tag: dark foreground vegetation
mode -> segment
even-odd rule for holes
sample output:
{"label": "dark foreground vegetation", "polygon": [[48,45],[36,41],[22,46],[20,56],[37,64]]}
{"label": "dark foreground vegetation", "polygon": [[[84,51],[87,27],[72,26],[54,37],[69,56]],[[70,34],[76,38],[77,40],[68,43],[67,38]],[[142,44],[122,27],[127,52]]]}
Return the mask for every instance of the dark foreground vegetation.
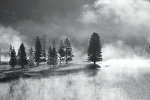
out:
{"label": "dark foreground vegetation", "polygon": [[[96,74],[97,70],[99,70],[100,66],[98,65],[97,64],[95,68],[94,64],[89,64],[85,65],[75,64],[77,65],[73,64],[70,64],[72,65],[67,65],[67,66],[65,65],[60,67],[45,69],[44,71],[44,69],[39,71],[33,72],[35,71],[29,71],[31,70],[27,69],[16,68],[3,71],[1,71],[0,78],[0,82],[7,82],[19,79],[20,78],[40,78],[52,76],[67,75],[67,74],[76,73],[83,72],[88,75],[92,76]],[[77,66],[82,66],[81,68],[77,67],[78,68],[69,68],[70,67],[72,66],[76,67]],[[68,69],[64,69],[64,68],[68,68]]]}

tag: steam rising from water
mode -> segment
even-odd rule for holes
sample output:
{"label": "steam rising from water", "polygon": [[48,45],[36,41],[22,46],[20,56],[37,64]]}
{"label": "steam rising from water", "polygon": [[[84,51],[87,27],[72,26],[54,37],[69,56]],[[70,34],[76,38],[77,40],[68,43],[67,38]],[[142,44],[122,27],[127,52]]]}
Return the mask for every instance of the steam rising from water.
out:
{"label": "steam rising from water", "polygon": [[[10,44],[14,45],[17,49],[19,44],[22,42],[26,43],[26,47],[30,46],[34,46],[35,40],[34,42],[35,38],[38,34],[40,36],[47,35],[47,49],[56,36],[57,43],[59,43],[59,40],[67,37],[69,38],[75,52],[76,53],[83,54],[82,56],[87,53],[87,50],[90,37],[93,32],[97,32],[101,38],[102,47],[104,50],[103,57],[107,59],[116,58],[130,58],[143,57],[148,55],[150,40],[149,32],[150,32],[149,26],[150,20],[150,4],[148,0],[126,0],[122,1],[118,0],[98,0],[90,4],[85,4],[76,11],[74,12],[66,12],[67,17],[60,17],[54,14],[54,19],[51,19],[51,16],[47,16],[47,20],[42,22],[38,22],[31,20],[20,20],[19,22],[9,26],[9,27],[0,26],[0,35],[1,35],[0,39],[3,43],[1,46],[7,50],[5,46],[6,45]],[[43,0],[43,4],[47,4],[47,0]],[[40,15],[44,13],[39,12],[37,11]],[[46,17],[43,14],[43,19]],[[116,55],[113,58],[112,55]],[[39,8],[43,11],[41,7]],[[107,53],[111,52],[112,54]],[[80,51],[81,53],[77,52]],[[49,12],[44,12],[47,13]]]}
{"label": "steam rising from water", "polygon": [[[85,100],[111,100],[149,100],[150,96],[149,95],[150,90],[149,86],[150,78],[149,80],[150,64],[149,66],[150,61],[146,60],[133,60],[129,59],[127,60],[111,60],[101,63],[102,67],[99,71],[96,76],[89,76],[90,72],[85,73],[79,72],[80,73],[69,74],[62,76],[51,76],[47,78],[31,79],[21,79],[8,83],[0,83],[0,92],[1,92],[0,96],[1,100]],[[103,66],[107,65],[107,67]]]}
{"label": "steam rising from water", "polygon": [[29,20],[21,21],[9,27],[0,26],[0,38],[1,46],[6,52],[8,44],[12,44],[17,50],[22,41],[24,42],[26,47],[33,46],[34,42],[32,40],[38,35],[45,35],[50,36],[50,40],[48,46],[50,45],[54,37],[61,37],[57,40],[69,37],[73,45],[73,49],[76,55],[86,54],[88,45],[89,39],[92,33],[95,32],[99,33],[101,37],[102,49],[104,61],[102,64],[102,68],[99,71],[96,76],[89,77],[88,73],[82,73],[70,74],[62,76],[51,76],[47,78],[31,79],[21,79],[7,83],[0,83],[0,100],[66,100],[94,100],[98,99],[103,100],[149,100],[150,96],[149,94],[150,90],[150,85],[149,87],[150,79],[150,61],[144,59],[149,58],[149,48],[150,38],[149,34],[150,30],[149,28],[150,18],[150,4],[148,0],[123,0],[125,1],[117,0],[97,0],[95,3],[83,5],[80,11],[80,14],[75,17],[73,17],[72,13],[69,13],[67,19],[56,16],[54,21],[48,20],[46,22],[40,23]]}

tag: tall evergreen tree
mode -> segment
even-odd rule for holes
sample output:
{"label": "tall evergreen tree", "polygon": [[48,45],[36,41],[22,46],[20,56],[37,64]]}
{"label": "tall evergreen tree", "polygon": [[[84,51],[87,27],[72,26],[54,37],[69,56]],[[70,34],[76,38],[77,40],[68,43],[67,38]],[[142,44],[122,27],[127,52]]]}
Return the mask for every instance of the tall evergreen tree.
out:
{"label": "tall evergreen tree", "polygon": [[55,41],[54,39],[53,44],[52,55],[51,55],[53,64],[54,65],[52,66],[57,65],[57,52],[55,48]]}
{"label": "tall evergreen tree", "polygon": [[57,65],[57,52],[54,46],[52,50],[50,45],[50,47],[48,53],[48,63],[47,61],[48,65],[54,65],[52,66]]}
{"label": "tall evergreen tree", "polygon": [[65,46],[65,54],[66,66],[70,60],[71,61],[72,61],[72,57],[74,57],[72,50],[72,48],[70,44],[70,42],[68,38],[66,38],[64,42]]}
{"label": "tall evergreen tree", "polygon": [[17,65],[17,60],[16,53],[14,48],[13,46],[13,50],[11,45],[10,55],[10,59],[9,64],[12,68],[16,67],[14,66]]}
{"label": "tall evergreen tree", "polygon": [[42,35],[41,42],[41,50],[42,48],[41,59],[42,57],[41,61],[44,62],[45,65],[46,59],[46,35],[44,35],[43,37]]}
{"label": "tall evergreen tree", "polygon": [[42,50],[39,36],[37,36],[35,46],[35,63],[36,61],[38,66],[41,60],[42,52]]}
{"label": "tall evergreen tree", "polygon": [[56,47],[53,47],[52,54],[52,56],[53,66],[56,65],[57,65],[57,52],[55,48]]}
{"label": "tall evergreen tree", "polygon": [[43,61],[45,65],[46,59],[46,50],[43,49],[42,52],[42,63]]}
{"label": "tall evergreen tree", "polygon": [[10,58],[11,57],[11,53],[13,49],[12,46],[13,45],[10,45],[8,55],[9,53]]}
{"label": "tall evergreen tree", "polygon": [[102,54],[101,49],[100,38],[98,34],[97,33],[93,33],[90,39],[88,51],[88,60],[94,62],[94,67],[97,61],[102,61],[102,56],[101,52]]}
{"label": "tall evergreen tree", "polygon": [[20,47],[18,51],[18,65],[22,66],[21,67],[21,68],[25,68],[23,67],[28,64],[28,63],[25,50],[25,48],[23,42],[20,46]]}
{"label": "tall evergreen tree", "polygon": [[48,52],[48,59],[47,64],[50,65],[52,64],[52,50],[50,45]]}
{"label": "tall evergreen tree", "polygon": [[65,47],[62,41],[62,39],[60,42],[60,46],[58,51],[59,55],[60,64],[61,66],[61,62],[63,59],[64,56],[65,58]]}
{"label": "tall evergreen tree", "polygon": [[28,57],[28,62],[29,66],[33,66],[34,64],[34,52],[32,48],[32,46],[29,50]]}

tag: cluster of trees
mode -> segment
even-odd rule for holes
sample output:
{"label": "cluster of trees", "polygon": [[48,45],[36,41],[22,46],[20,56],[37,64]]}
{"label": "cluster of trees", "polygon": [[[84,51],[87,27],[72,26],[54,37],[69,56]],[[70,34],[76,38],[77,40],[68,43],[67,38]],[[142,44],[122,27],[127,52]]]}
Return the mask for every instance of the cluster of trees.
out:
{"label": "cluster of trees", "polygon": [[62,61],[66,61],[65,62],[67,66],[68,62],[72,61],[72,59],[74,56],[72,50],[72,48],[70,42],[68,38],[66,38],[64,42],[61,39],[60,44],[58,51],[56,49],[55,45],[55,41],[53,42],[53,46],[50,46],[48,50],[48,54],[46,56],[46,50],[42,48],[42,47],[39,36],[37,36],[35,44],[35,49],[34,51],[31,47],[29,50],[29,52],[27,56],[26,54],[25,47],[23,43],[21,44],[17,55],[16,54],[14,47],[13,48],[10,44],[9,56],[10,54],[10,59],[9,63],[12,68],[14,68],[16,64],[17,65],[21,66],[21,68],[25,68],[23,67],[28,64],[30,66],[34,66],[35,61],[38,66],[40,64],[38,63],[44,62],[45,65],[46,61],[48,65],[52,65],[54,66],[58,64],[58,60],[59,61],[61,66],[62,62]]}
{"label": "cluster of trees", "polygon": [[48,50],[47,60],[46,58],[45,60],[46,54],[44,50],[42,50],[40,41],[39,37],[37,37],[35,47],[35,61],[37,64],[37,65],[41,62],[47,62],[48,65],[57,65],[58,63],[58,59],[60,62],[60,66],[63,60],[64,61],[66,62],[66,66],[70,60],[71,62],[72,60],[72,59],[74,56],[72,50],[72,46],[71,48],[70,42],[68,38],[67,37],[63,43],[62,39],[60,42],[60,45],[58,51],[56,50],[55,43],[55,39],[53,42],[53,46],[50,46]]}
{"label": "cluster of trees", "polygon": [[[72,50],[72,48],[70,42],[68,38],[66,38],[64,42],[61,39],[60,44],[58,51],[56,50],[55,45],[55,41],[53,42],[53,46],[51,46],[49,47],[47,57],[46,54],[46,50],[42,48],[39,36],[37,36],[35,44],[35,50],[32,49],[32,47],[29,51],[28,55],[28,59],[27,60],[25,49],[25,47],[23,43],[21,44],[19,50],[18,49],[18,54],[16,57],[16,53],[14,47],[10,46],[10,52],[9,50],[10,58],[9,64],[13,67],[16,65],[20,65],[22,69],[24,66],[28,64],[28,65],[33,66],[35,61],[38,66],[40,64],[38,63],[45,62],[43,63],[47,62],[48,65],[52,65],[54,66],[58,64],[58,60],[59,61],[61,66],[62,62],[62,61],[66,61],[65,62],[67,66],[68,62],[72,61],[72,59],[74,56]],[[97,33],[93,33],[90,39],[88,50],[88,61],[90,61],[94,62],[94,66],[95,65],[97,61],[102,61],[102,56],[101,47],[100,38],[98,34]]]}
{"label": "cluster of trees", "polygon": [[20,46],[20,47],[18,51],[18,55],[16,57],[16,53],[14,47],[12,48],[11,44],[10,47],[10,51],[9,52],[10,56],[10,60],[9,63],[12,68],[16,67],[14,66],[16,65],[20,65],[22,69],[23,67],[24,69],[24,66],[28,64],[28,63],[25,50],[25,49],[23,42]]}

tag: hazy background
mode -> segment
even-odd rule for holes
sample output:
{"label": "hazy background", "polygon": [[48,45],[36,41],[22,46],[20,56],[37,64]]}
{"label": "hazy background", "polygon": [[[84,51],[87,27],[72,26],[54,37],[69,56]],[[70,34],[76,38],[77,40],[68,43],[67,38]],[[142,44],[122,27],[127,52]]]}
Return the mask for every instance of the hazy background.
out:
{"label": "hazy background", "polygon": [[[20,44],[24,42],[27,49],[32,46],[34,46],[36,36],[38,35],[42,37],[43,35],[47,35],[47,47],[49,47],[54,39],[57,39],[56,43],[59,43],[59,40],[63,39],[63,40],[67,37],[69,38],[76,56],[84,56],[87,52],[88,44],[90,37],[93,32],[97,32],[100,35],[101,39],[103,55],[104,59],[119,58],[144,58],[148,57],[150,38],[149,31],[150,33],[150,2],[147,0],[96,0],[41,0],[0,0],[0,40],[2,51],[8,51],[8,45],[12,44],[17,50]],[[6,55],[6,53],[3,54]]]}
{"label": "hazy background", "polygon": [[[144,58],[149,58],[150,33],[150,2],[147,0],[0,0],[0,46],[3,52],[3,60],[8,60],[6,56],[8,51],[8,47],[11,43],[15,48],[17,52],[19,45],[23,42],[25,45],[27,50],[32,46],[34,46],[36,36],[38,35],[41,37],[46,34],[47,38],[47,48],[51,45],[53,40],[56,39],[57,44],[62,38],[63,40],[68,37],[73,47],[73,50],[76,57],[82,56],[86,57],[87,50],[90,37],[93,32],[97,32],[101,38],[102,50],[102,54],[105,61],[100,64],[101,68],[95,76],[90,76],[91,72],[84,73],[84,72],[75,73],[59,76],[51,76],[44,78],[39,77],[38,79],[30,78],[27,79],[21,78],[19,80],[13,81],[6,83],[0,83],[0,96],[1,100],[18,100],[22,99],[31,100],[48,100],[52,99],[56,100],[60,100],[64,99],[69,100],[71,99],[76,100],[94,100],[98,99],[103,100],[123,100],[149,100],[150,96],[149,93],[150,89],[149,85],[150,81],[150,69],[149,60],[140,60]],[[85,66],[81,60],[81,63],[74,68],[78,67]]]}

